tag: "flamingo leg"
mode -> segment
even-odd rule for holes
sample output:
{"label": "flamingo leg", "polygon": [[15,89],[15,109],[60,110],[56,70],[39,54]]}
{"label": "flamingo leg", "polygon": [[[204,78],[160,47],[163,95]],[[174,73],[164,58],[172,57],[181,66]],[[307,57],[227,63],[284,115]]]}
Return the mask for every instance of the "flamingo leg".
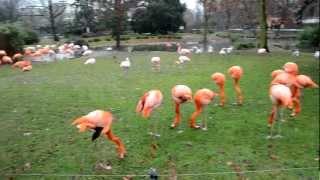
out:
{"label": "flamingo leg", "polygon": [[201,127],[197,125],[196,124],[196,118],[201,114],[202,110],[202,105],[198,103],[196,103],[196,109],[194,113],[192,115],[189,121],[189,124],[191,128],[195,128],[197,129]]}
{"label": "flamingo leg", "polygon": [[269,117],[268,123],[270,128],[270,131],[268,137],[267,135],[267,139],[272,139],[273,137],[273,133],[274,123],[276,123],[275,120],[276,120],[277,112],[277,106],[273,105],[271,113]]}
{"label": "flamingo leg", "polygon": [[242,105],[243,101],[243,98],[240,86],[239,84],[239,80],[237,79],[235,79],[234,82],[234,86],[236,93],[237,99],[237,103],[238,105]]}
{"label": "flamingo leg", "polygon": [[122,143],[121,139],[113,134],[111,130],[110,130],[105,134],[108,139],[116,144],[117,148],[117,153],[118,151],[119,158],[123,159],[126,154],[126,150],[123,143]]}
{"label": "flamingo leg", "polygon": [[180,103],[175,103],[175,111],[176,115],[174,121],[171,125],[172,128],[174,128],[178,126],[181,120],[180,107]]}
{"label": "flamingo leg", "polygon": [[284,112],[283,110],[285,109],[281,108],[277,108],[277,114],[278,116],[276,122],[277,120],[278,128],[278,132],[276,136],[273,137],[275,138],[282,138],[281,131],[281,126],[283,118],[283,114]]}
{"label": "flamingo leg", "polygon": [[220,106],[222,106],[223,107],[225,103],[225,96],[224,87],[222,86],[221,85],[219,94],[220,96]]}
{"label": "flamingo leg", "polygon": [[207,131],[208,130],[207,127],[207,113],[204,112],[203,114],[202,123],[202,129],[203,131]]}

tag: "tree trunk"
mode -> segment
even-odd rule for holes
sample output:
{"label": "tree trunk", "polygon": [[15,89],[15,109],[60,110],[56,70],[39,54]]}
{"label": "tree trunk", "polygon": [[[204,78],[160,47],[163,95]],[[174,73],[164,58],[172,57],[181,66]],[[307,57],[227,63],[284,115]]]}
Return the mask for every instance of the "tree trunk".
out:
{"label": "tree trunk", "polygon": [[59,41],[59,38],[56,33],[55,19],[54,15],[53,10],[52,0],[48,0],[49,17],[50,20],[51,32],[53,36],[53,40],[55,41]]}
{"label": "tree trunk", "polygon": [[266,1],[268,0],[260,0],[260,38],[259,48],[264,48],[269,52],[268,44],[267,29],[268,31],[267,22],[266,5]]}
{"label": "tree trunk", "polygon": [[209,17],[208,13],[207,0],[206,0],[204,1],[203,1],[204,17],[204,25],[203,40],[203,50],[205,51],[207,50],[208,38],[207,40],[208,28],[208,21]]}
{"label": "tree trunk", "polygon": [[121,33],[122,17],[122,9],[121,0],[117,0],[115,1],[115,5],[116,21],[115,33],[116,39],[116,49],[120,49],[121,44],[120,46],[121,41],[120,36],[121,38]]}

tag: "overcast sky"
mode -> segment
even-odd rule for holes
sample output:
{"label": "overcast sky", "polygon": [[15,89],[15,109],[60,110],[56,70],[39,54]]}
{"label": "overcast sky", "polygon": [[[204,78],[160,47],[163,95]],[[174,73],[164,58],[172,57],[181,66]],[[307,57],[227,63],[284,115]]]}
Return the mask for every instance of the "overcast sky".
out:
{"label": "overcast sky", "polygon": [[187,7],[187,8],[191,9],[195,9],[197,4],[198,0],[180,0],[181,3],[186,3]]}

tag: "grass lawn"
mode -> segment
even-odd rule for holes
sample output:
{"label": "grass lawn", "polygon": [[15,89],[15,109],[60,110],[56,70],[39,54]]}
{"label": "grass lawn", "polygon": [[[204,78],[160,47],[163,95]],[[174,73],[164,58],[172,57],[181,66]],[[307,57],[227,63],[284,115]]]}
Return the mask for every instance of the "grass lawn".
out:
{"label": "grass lawn", "polygon": [[[282,67],[285,62],[290,61],[296,62],[300,67],[300,72],[310,76],[319,84],[319,62],[309,54],[304,54],[298,58],[290,56],[289,53],[274,53],[264,56],[244,52],[229,56],[221,56],[204,54],[192,56],[192,62],[181,69],[172,63],[177,59],[176,53],[135,53],[131,55],[132,65],[128,77],[124,77],[118,63],[112,58],[100,58],[95,65],[83,66],[83,59],[44,64],[35,64],[32,71],[25,73],[6,67],[0,67],[0,174],[17,173],[92,174],[147,174],[150,167],[155,167],[160,174],[181,174],[249,171],[294,168],[317,167],[319,162],[319,89],[307,89],[303,91],[302,112],[297,118],[290,118],[286,112],[288,121],[282,125],[284,138],[275,140],[265,140],[268,132],[267,118],[271,109],[271,103],[268,96],[268,88],[271,71]],[[224,108],[211,104],[205,109],[208,119],[208,131],[195,130],[188,128],[187,121],[194,109],[193,104],[189,103],[182,106],[182,124],[175,130],[169,128],[174,116],[174,108],[171,98],[171,88],[178,83],[188,85],[194,92],[200,88],[218,89],[209,76],[214,72],[226,72],[231,65],[241,65],[245,71],[240,83],[245,97],[243,106],[234,106],[235,96],[231,80],[228,75],[226,86],[227,104]],[[96,109],[111,110],[117,119],[113,124],[114,133],[122,139],[126,146],[128,153],[124,160],[118,160],[113,143],[101,137],[94,143],[91,142],[91,132],[78,133],[76,128],[70,125],[72,120]],[[239,178],[260,179],[319,179],[318,169],[295,170],[234,174],[224,174],[193,176],[181,176],[177,179],[235,179]],[[135,114],[135,106],[140,96],[149,89],[160,89],[164,95],[164,101],[161,107],[155,110],[150,120],[145,120]],[[161,136],[157,141],[159,145],[155,158],[151,156],[150,145],[151,137],[147,134],[149,123],[159,121],[158,126]],[[162,58],[161,73],[152,72],[149,59],[157,54]],[[16,179],[64,179],[61,177],[37,176],[17,176]],[[111,163],[112,170],[102,170],[94,167],[101,161]],[[81,179],[103,179],[98,177],[85,177]],[[121,177],[109,177],[108,179],[121,179]],[[135,179],[145,179],[139,176]]]}

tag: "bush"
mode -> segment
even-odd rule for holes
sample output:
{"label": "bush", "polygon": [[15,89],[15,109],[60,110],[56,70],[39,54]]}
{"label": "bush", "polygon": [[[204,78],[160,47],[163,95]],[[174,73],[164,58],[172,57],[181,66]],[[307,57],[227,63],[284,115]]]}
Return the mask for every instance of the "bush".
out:
{"label": "bush", "polygon": [[255,44],[252,42],[239,42],[235,43],[235,48],[239,50],[248,49],[255,48]]}
{"label": "bush", "polygon": [[24,42],[26,42],[24,43],[28,45],[30,44],[34,44],[39,42],[39,38],[37,33],[33,31],[29,30],[25,30],[27,31],[22,32]]}
{"label": "bush", "polygon": [[74,40],[74,44],[77,45],[83,46],[84,45],[89,46],[88,42],[86,40],[82,39],[76,39],[78,40]]}
{"label": "bush", "polygon": [[297,45],[301,48],[310,48],[319,47],[320,45],[320,26],[315,26],[317,27],[309,27],[305,28],[303,32],[300,33],[298,38],[299,40],[299,45]]}
{"label": "bush", "polygon": [[241,36],[237,34],[229,34],[229,39],[230,37],[231,42],[236,42],[240,40],[241,38]]}
{"label": "bush", "polygon": [[105,38],[105,41],[111,41],[111,39],[109,38]]}
{"label": "bush", "polygon": [[98,38],[97,38],[92,39],[93,42],[98,42],[102,40]]}
{"label": "bush", "polygon": [[176,51],[177,47],[174,45],[170,46],[172,47],[167,47],[164,45],[138,45],[133,47],[133,51],[170,51],[172,52]]}
{"label": "bush", "polygon": [[25,42],[24,42],[22,33],[23,32],[19,31],[19,26],[6,24],[4,25],[0,25],[0,49],[2,49],[6,51],[7,53],[11,55],[16,52],[21,51]]}

